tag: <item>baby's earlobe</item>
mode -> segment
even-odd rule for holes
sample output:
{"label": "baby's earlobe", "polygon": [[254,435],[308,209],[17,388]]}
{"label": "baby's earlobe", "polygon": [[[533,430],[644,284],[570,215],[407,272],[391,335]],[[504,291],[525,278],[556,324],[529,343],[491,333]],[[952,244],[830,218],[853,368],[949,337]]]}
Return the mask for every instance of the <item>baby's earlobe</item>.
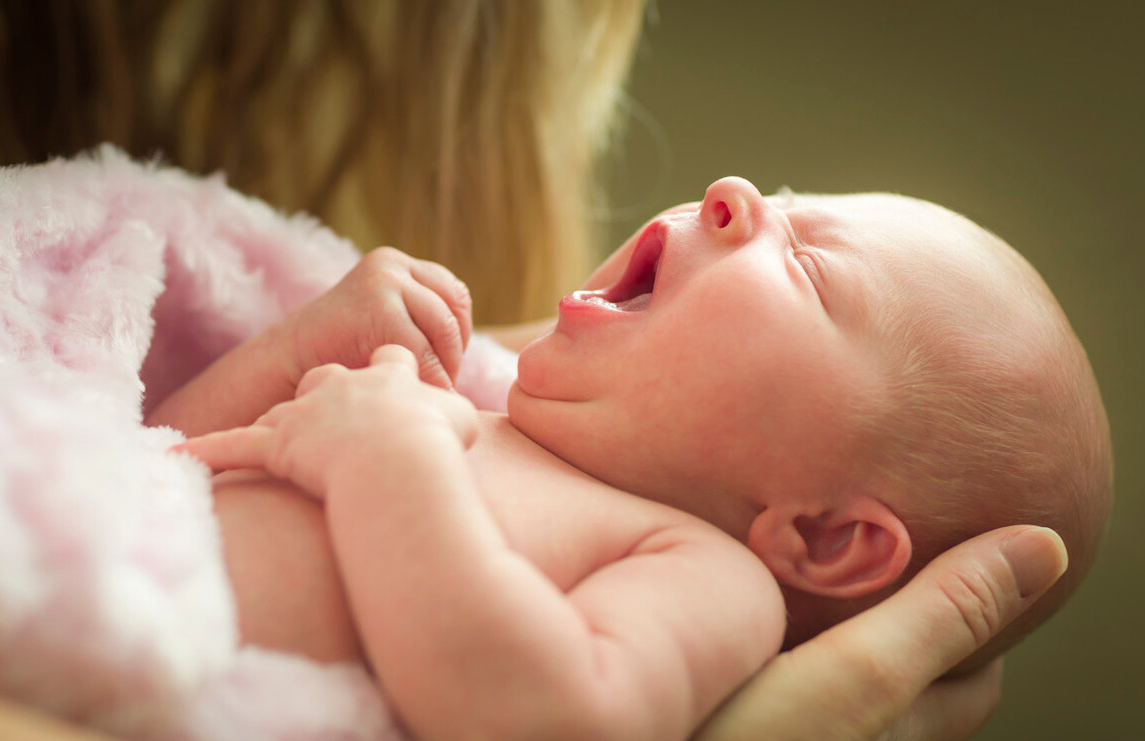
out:
{"label": "baby's earlobe", "polygon": [[909,563],[912,549],[909,534],[899,518],[881,502],[864,495],[856,495],[842,505],[811,515],[793,509],[769,508],[758,515],[749,532],[748,545],[764,562],[780,582],[805,592],[840,599],[857,597],[879,590],[896,580]]}

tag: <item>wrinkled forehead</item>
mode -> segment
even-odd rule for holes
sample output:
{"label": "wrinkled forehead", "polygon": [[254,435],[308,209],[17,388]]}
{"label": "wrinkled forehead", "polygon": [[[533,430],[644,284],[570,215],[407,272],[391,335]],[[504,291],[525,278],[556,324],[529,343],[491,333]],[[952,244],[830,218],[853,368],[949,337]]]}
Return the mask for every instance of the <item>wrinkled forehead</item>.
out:
{"label": "wrinkled forehead", "polygon": [[846,248],[868,252],[888,262],[910,259],[950,259],[970,256],[985,249],[987,233],[965,218],[932,203],[900,195],[880,193],[834,195],[783,193],[769,199],[784,210],[793,224],[800,228],[802,238],[814,246]]}
{"label": "wrinkled forehead", "polygon": [[889,193],[834,196],[796,194],[777,197],[796,231],[822,259],[825,269],[833,269],[838,291],[855,323],[888,341],[900,342],[903,327],[928,326],[952,340],[957,337],[988,348],[1015,344],[1025,330],[1039,325],[1053,299],[1034,269],[1005,242],[968,219],[932,203]]}
{"label": "wrinkled forehead", "polygon": [[[855,316],[863,316],[868,327],[891,340],[901,340],[894,328],[927,326],[954,342],[956,337],[981,348],[1007,348],[1012,355],[1044,326],[1045,319],[1055,312],[1056,302],[1035,269],[1003,240],[963,216],[926,201],[891,194],[825,195],[792,194],[776,196],[796,231],[822,254],[823,263],[837,269],[839,292],[850,292]],[[950,348],[961,353],[968,345],[956,343]],[[904,321],[887,321],[895,316]]]}
{"label": "wrinkled forehead", "polygon": [[888,291],[904,300],[911,291],[919,291],[918,300],[934,297],[937,289],[945,301],[977,301],[989,298],[1004,299],[1017,275],[1014,270],[1016,254],[1002,241],[968,219],[933,203],[895,194],[875,193],[841,195],[779,194],[773,202],[784,210],[799,239],[808,247],[820,250],[827,260],[835,260],[841,268],[880,291]]}

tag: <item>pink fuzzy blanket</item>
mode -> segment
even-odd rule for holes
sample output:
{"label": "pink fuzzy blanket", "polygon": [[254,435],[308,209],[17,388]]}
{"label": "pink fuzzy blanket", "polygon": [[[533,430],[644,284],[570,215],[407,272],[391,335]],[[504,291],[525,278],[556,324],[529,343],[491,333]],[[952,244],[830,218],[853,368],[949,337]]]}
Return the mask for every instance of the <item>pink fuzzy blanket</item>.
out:
{"label": "pink fuzzy blanket", "polygon": [[[368,674],[358,665],[330,666],[238,645],[236,616],[214,519],[208,470],[186,458],[166,452],[179,433],[142,426],[143,413],[219,355],[335,283],[359,257],[353,247],[307,217],[284,218],[262,203],[229,190],[221,178],[197,179],[175,169],[135,164],[108,146],[90,157],[30,167],[0,169],[0,694],[130,738],[218,741],[261,739],[390,739],[402,736]],[[485,408],[497,406],[511,377],[511,361],[480,340],[466,356],[462,382]]]}

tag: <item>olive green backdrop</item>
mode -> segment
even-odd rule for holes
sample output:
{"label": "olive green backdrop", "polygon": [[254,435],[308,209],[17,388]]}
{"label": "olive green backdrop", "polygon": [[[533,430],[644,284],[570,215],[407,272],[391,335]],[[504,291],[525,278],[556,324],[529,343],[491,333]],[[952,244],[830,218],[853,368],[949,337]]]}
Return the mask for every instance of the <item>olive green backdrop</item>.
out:
{"label": "olive green backdrop", "polygon": [[748,177],[766,194],[785,184],[801,191],[889,190],[930,199],[965,214],[1007,239],[1038,268],[1059,299],[1091,357],[1110,415],[1117,463],[1116,500],[1111,528],[1095,570],[1070,605],[1008,656],[1003,705],[977,738],[1003,740],[1145,739],[1145,505],[1145,390],[1145,244],[1145,114],[1145,20],[1136,3],[1101,0],[1073,5],[982,3],[751,2],[663,0],[653,5],[631,84],[632,118],[612,170],[613,213],[603,215],[615,245],[649,215],[668,205],[701,198],[706,184],[728,173]]}

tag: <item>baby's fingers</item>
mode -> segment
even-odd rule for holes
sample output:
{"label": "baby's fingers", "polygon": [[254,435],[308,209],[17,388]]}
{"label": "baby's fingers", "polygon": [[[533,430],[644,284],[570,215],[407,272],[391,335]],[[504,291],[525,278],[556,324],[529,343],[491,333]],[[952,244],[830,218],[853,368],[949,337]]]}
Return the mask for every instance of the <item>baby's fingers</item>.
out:
{"label": "baby's fingers", "polygon": [[467,345],[472,329],[472,302],[468,287],[443,265],[429,261],[413,259],[410,268],[411,274],[414,279],[441,297],[455,317],[460,330],[462,349]]}
{"label": "baby's fingers", "polygon": [[433,387],[418,382],[419,365],[416,356],[408,349],[399,345],[386,345],[374,350],[370,362],[371,367],[390,367],[406,374],[413,385],[408,395],[410,399],[417,399],[428,403],[429,407],[439,412],[458,436],[464,446],[469,447],[477,436],[477,410],[470,401],[454,391]]}
{"label": "baby's fingers", "polygon": [[468,332],[463,328],[456,315],[439,294],[419,283],[414,282],[403,289],[403,299],[412,324],[408,329],[418,335],[410,339],[395,337],[394,341],[407,346],[418,355],[420,362],[420,377],[428,383],[447,389],[452,387],[452,380],[458,374]]}
{"label": "baby's fingers", "polygon": [[215,471],[243,468],[265,468],[270,444],[271,429],[267,427],[257,426],[236,428],[191,438],[171,448],[171,452],[185,452],[205,463]]}
{"label": "baby's fingers", "polygon": [[379,347],[372,352],[370,360],[370,366],[392,365],[398,367],[404,368],[416,377],[419,369],[418,359],[412,351],[402,345],[388,344]]}
{"label": "baby's fingers", "polygon": [[[337,363],[329,363],[311,369],[304,374],[296,387],[295,398],[302,397],[327,380],[349,372],[345,366]],[[274,407],[261,417],[255,424],[269,423],[277,419],[282,413],[282,409],[288,407],[289,402],[285,402]]]}

